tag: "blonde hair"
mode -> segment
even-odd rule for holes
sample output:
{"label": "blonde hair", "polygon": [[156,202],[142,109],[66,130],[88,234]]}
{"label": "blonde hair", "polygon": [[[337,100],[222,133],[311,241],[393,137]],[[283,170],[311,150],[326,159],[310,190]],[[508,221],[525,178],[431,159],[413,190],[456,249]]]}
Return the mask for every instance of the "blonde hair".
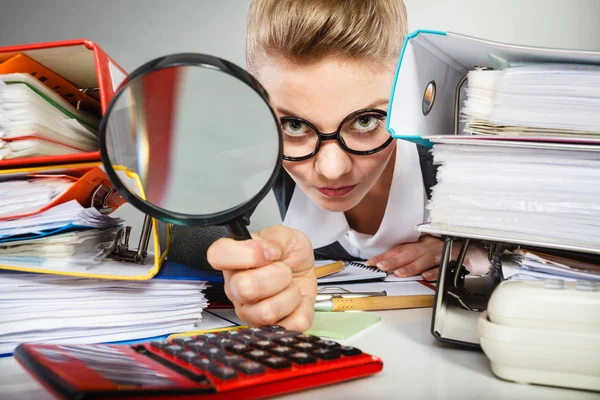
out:
{"label": "blonde hair", "polygon": [[316,61],[327,56],[343,57],[379,63],[396,63],[404,38],[407,33],[407,19],[406,10],[402,0],[253,0],[248,13],[246,52],[247,69],[251,72],[255,71],[260,60],[263,56],[280,57],[295,62],[307,62]]}

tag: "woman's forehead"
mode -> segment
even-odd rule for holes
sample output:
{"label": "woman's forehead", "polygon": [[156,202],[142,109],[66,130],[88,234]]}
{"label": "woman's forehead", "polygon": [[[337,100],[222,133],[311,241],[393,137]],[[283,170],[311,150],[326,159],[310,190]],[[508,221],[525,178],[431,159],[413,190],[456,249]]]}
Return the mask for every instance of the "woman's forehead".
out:
{"label": "woman's forehead", "polygon": [[283,60],[273,61],[264,65],[257,74],[259,80],[269,93],[272,105],[282,115],[290,115],[306,119],[318,125],[337,125],[345,116],[359,109],[374,107],[386,109],[393,79],[393,69],[374,69],[370,64],[360,61],[325,59],[318,62],[306,64],[298,64]]}

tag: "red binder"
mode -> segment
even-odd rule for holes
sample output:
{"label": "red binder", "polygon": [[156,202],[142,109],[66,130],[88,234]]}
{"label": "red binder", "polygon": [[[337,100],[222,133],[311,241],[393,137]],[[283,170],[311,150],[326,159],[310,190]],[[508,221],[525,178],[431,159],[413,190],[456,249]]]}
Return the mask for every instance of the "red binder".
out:
{"label": "red binder", "polygon": [[[80,89],[89,89],[93,91],[98,91],[102,115],[104,115],[107,107],[120,83],[127,77],[127,72],[105,53],[98,45],[86,39],[71,40],[4,47],[0,47],[0,64],[19,54],[24,54],[65,79]],[[35,157],[16,159],[0,160],[0,169],[9,169],[43,165],[55,165],[75,163],[100,161],[100,155],[99,151],[89,152],[66,155]]]}

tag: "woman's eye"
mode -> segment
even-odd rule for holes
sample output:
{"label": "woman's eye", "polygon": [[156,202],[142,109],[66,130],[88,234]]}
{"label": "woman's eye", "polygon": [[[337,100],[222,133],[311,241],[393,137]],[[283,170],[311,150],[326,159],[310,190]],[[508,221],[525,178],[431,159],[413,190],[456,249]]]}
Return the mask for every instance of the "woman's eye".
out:
{"label": "woman's eye", "polygon": [[286,134],[293,136],[298,136],[306,134],[310,131],[309,127],[301,121],[291,120],[292,121],[287,121],[283,123],[283,129]]}
{"label": "woman's eye", "polygon": [[367,131],[371,130],[377,126],[379,120],[375,117],[370,115],[363,115],[365,116],[360,116],[355,120],[353,128],[359,131]]}

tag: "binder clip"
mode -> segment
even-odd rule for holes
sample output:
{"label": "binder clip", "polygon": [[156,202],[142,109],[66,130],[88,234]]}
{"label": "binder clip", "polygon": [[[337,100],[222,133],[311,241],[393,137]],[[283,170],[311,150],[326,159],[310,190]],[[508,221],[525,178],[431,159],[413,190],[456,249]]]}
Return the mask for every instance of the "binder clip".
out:
{"label": "binder clip", "polygon": [[[445,236],[437,286],[435,296],[431,331],[434,337],[441,341],[473,348],[480,348],[476,334],[476,323],[481,312],[486,310],[489,298],[494,289],[502,281],[500,255],[504,250],[503,245],[495,242],[483,242],[488,251],[488,258],[491,264],[490,272],[486,276],[468,278],[469,272],[464,266],[464,262],[471,240],[467,238]],[[452,260],[452,246],[457,239],[462,241],[460,250],[456,260]]]}
{"label": "binder clip", "polygon": [[[137,250],[129,250],[129,243],[132,226],[127,226],[118,231],[114,246],[112,252],[107,258],[117,261],[136,262],[134,263],[145,264],[148,260],[148,255],[147,251],[152,230],[150,217],[146,214],[144,221],[140,238]],[[113,211],[108,205],[108,200],[110,196],[115,190],[111,187],[100,185],[93,191],[90,202],[91,207],[98,209],[102,214],[107,214]]]}

